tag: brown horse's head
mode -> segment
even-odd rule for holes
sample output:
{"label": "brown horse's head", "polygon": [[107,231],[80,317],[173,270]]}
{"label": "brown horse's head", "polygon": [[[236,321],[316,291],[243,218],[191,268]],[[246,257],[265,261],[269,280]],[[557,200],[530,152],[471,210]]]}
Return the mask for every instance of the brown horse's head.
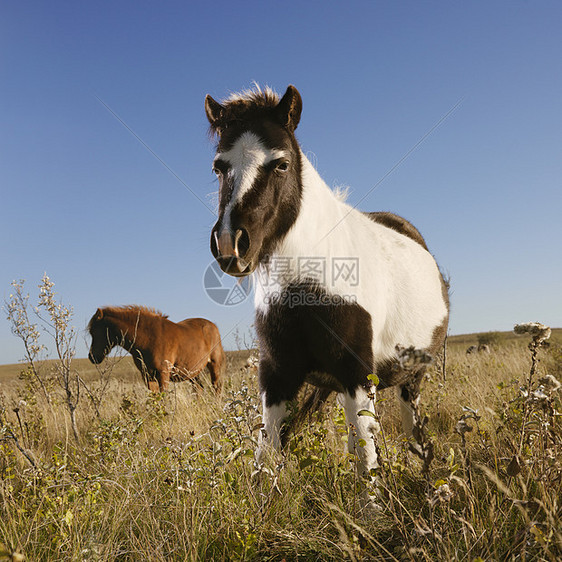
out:
{"label": "brown horse's head", "polygon": [[117,340],[114,336],[114,331],[104,316],[104,310],[99,308],[90,320],[88,326],[88,330],[92,338],[92,341],[89,352],[88,357],[91,362],[95,364],[100,364],[114,347],[120,343]]}
{"label": "brown horse's head", "polygon": [[301,196],[301,153],[294,134],[300,118],[302,103],[300,95],[294,86],[289,86],[281,100],[272,90],[258,90],[234,96],[221,104],[208,95],[205,101],[206,114],[211,126],[211,130],[218,138],[217,152],[212,167],[219,179],[219,207],[218,220],[211,232],[211,250],[223,271],[234,276],[244,276],[250,274],[262,260],[270,254],[295,221],[299,211]]}

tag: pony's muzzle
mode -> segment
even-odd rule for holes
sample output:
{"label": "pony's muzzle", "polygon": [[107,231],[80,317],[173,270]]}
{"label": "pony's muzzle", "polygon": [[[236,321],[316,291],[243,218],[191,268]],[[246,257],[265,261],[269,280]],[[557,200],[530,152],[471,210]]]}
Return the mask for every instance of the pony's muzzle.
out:
{"label": "pony's muzzle", "polygon": [[243,276],[250,273],[250,263],[245,258],[249,248],[249,237],[246,229],[238,229],[233,235],[229,230],[225,229],[219,234],[217,230],[214,231],[211,239],[211,250],[220,267],[224,272],[234,276]]}

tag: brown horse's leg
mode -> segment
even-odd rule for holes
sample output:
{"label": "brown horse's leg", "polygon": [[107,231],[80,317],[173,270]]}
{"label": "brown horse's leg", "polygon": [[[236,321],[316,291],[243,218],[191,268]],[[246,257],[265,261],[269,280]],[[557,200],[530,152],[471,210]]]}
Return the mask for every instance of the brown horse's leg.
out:
{"label": "brown horse's leg", "polygon": [[172,366],[167,363],[166,366],[161,369],[159,373],[159,377],[158,379],[159,385],[159,389],[162,393],[168,390],[168,389],[171,376],[171,372]]}
{"label": "brown horse's leg", "polygon": [[152,365],[147,365],[144,360],[141,353],[136,349],[132,354],[134,362],[139,371],[140,371],[144,381],[150,391],[155,392],[159,392],[160,388],[159,379],[159,374],[152,367]]}
{"label": "brown horse's leg", "polygon": [[222,384],[222,375],[224,370],[226,357],[223,349],[219,331],[217,327],[209,321],[203,328],[202,330],[206,348],[209,354],[209,360],[206,365],[209,371],[211,377],[211,381],[216,392],[220,392]]}
{"label": "brown horse's leg", "polygon": [[198,374],[191,378],[189,380],[198,395],[203,391],[203,385],[201,376],[202,372],[202,371],[198,373]]}
{"label": "brown horse's leg", "polygon": [[217,392],[220,392],[222,384],[222,373],[224,369],[225,355],[223,350],[219,343],[220,348],[215,349],[207,365],[211,376],[211,380],[214,387]]}
{"label": "brown horse's leg", "polygon": [[159,386],[159,384],[157,380],[154,380],[148,379],[147,382],[148,389],[153,392],[158,393],[160,389]]}
{"label": "brown horse's leg", "polygon": [[143,380],[149,389],[155,391],[151,386],[151,378],[147,368],[143,360],[141,353],[137,350],[132,350],[131,352],[133,359],[135,365],[141,374]]}
{"label": "brown horse's leg", "polygon": [[216,363],[212,360],[210,360],[207,365],[210,373],[211,379],[213,386],[218,393],[221,387],[221,382],[218,369]]}

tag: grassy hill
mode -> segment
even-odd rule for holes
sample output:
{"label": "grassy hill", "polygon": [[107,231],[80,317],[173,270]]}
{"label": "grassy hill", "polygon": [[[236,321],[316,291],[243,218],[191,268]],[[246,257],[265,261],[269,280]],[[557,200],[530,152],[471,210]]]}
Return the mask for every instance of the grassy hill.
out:
{"label": "grassy hill", "polygon": [[[496,331],[492,332],[488,332],[467,334],[448,336],[448,343],[452,345],[467,346],[478,344],[479,338],[492,334],[497,336],[501,344],[520,344],[524,346],[528,344],[528,338],[524,336],[516,334],[512,331]],[[562,345],[562,328],[552,328],[552,334],[549,341],[554,344]]]}
{"label": "grassy hill", "polygon": [[[528,345],[529,338],[511,332],[499,332],[475,333],[449,336],[447,342],[450,349],[457,351],[478,343],[480,337],[490,334],[498,335],[501,345],[512,344],[524,347]],[[114,375],[130,381],[136,379],[140,380],[140,376],[129,356],[121,356],[113,368]],[[6,383],[18,377],[25,365],[21,363],[0,365],[0,383]],[[74,362],[74,366],[86,380],[94,378],[98,371],[86,358],[76,358]],[[248,350],[226,352],[229,359],[234,362],[245,360],[249,354]],[[562,345],[562,328],[553,328],[550,340],[552,344]]]}
{"label": "grassy hill", "polygon": [[[122,353],[116,359],[112,360],[112,376],[123,380],[130,383],[135,382],[142,383],[142,379],[139,372],[136,368],[131,357]],[[100,368],[95,366],[86,358],[77,358],[72,361],[73,369],[79,372],[81,377],[86,381],[90,381],[99,378]],[[0,365],[0,384],[17,384],[17,380],[20,374],[25,368],[25,363]],[[249,351],[232,351],[227,353],[227,361],[232,362],[242,362],[246,360],[250,353]],[[41,361],[42,368],[49,372],[57,361],[52,360]]]}
{"label": "grassy hill", "polygon": [[[562,379],[562,331],[554,330],[551,347],[539,350],[533,365],[528,338],[503,332],[492,352],[466,355],[466,348],[478,341],[478,334],[448,337],[445,372],[440,358],[427,374],[422,390],[421,409],[429,417],[424,432],[433,445],[434,458],[426,474],[419,459],[408,451],[392,391],[376,393],[381,431],[377,438],[381,459],[378,513],[361,510],[362,478],[355,472],[355,456],[346,452],[347,427],[343,411],[334,397],[291,438],[284,455],[271,457],[264,467],[255,467],[253,456],[261,422],[256,370],[245,366],[249,351],[229,352],[223,393],[217,396],[206,381],[201,392],[188,383],[175,384],[167,394],[149,394],[128,356],[108,361],[98,370],[85,359],[74,360],[74,368],[83,381],[75,408],[78,438],[72,435],[67,396],[52,375],[53,361],[40,366],[46,393],[30,377],[18,378],[22,365],[0,366],[0,540],[9,552],[17,550],[29,560],[150,561],[243,560],[247,561],[340,560],[557,560],[562,558],[562,441],[560,392],[547,384],[546,374]],[[79,387],[71,387],[75,401]]]}

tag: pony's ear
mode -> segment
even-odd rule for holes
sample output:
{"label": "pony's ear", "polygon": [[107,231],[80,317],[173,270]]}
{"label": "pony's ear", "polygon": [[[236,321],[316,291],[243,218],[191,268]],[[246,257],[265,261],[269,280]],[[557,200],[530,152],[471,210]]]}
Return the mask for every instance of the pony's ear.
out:
{"label": "pony's ear", "polygon": [[293,85],[289,85],[285,93],[274,110],[276,118],[281,125],[288,128],[292,133],[297,127],[300,119],[302,108],[302,99],[299,92]]}
{"label": "pony's ear", "polygon": [[210,123],[212,128],[216,129],[219,121],[221,117],[222,112],[224,108],[220,103],[216,101],[208,94],[205,99],[205,109],[206,115]]}
{"label": "pony's ear", "polygon": [[99,307],[96,311],[95,316],[96,320],[101,320],[103,317],[103,310],[100,308]]}

